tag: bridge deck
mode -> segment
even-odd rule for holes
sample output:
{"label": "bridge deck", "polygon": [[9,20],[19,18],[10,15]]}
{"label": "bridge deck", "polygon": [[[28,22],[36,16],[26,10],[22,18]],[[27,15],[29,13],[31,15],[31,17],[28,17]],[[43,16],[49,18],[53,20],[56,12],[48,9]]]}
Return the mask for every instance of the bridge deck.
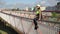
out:
{"label": "bridge deck", "polygon": [[[60,28],[60,22],[55,22],[55,21],[53,22],[53,21],[45,21],[45,20],[40,20],[40,21],[38,21],[38,26],[40,27],[37,29],[37,31],[36,30],[34,30],[34,25],[32,24],[33,22],[32,22],[32,16],[31,19],[29,17],[26,17],[27,16],[25,13],[21,15],[21,13],[13,13],[13,12],[9,13],[8,12],[1,12],[0,14],[2,14],[0,16],[5,19],[4,20],[8,21],[13,26],[16,27],[18,30],[20,30],[26,34],[37,34],[38,33],[38,34],[58,34]],[[31,14],[28,14],[28,15],[31,15]],[[22,16],[25,15],[25,17]],[[2,16],[3,15],[3,16]]]}

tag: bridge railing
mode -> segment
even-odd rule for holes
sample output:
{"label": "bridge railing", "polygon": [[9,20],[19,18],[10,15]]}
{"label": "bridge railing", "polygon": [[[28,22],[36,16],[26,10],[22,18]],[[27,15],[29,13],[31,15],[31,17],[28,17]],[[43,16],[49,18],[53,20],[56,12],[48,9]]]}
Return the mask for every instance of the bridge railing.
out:
{"label": "bridge railing", "polygon": [[[43,10],[42,15],[42,19],[38,21],[39,23],[37,24],[40,24],[41,26],[41,24],[45,26],[52,27],[52,28],[57,30],[58,33],[60,30],[59,31],[60,27],[60,17],[59,16],[55,17],[52,17],[52,12],[44,12]],[[5,11],[1,12],[6,14],[9,15],[16,17],[18,17],[28,19],[32,20],[34,18],[35,14],[36,13],[30,12],[19,12],[21,11],[14,12],[10,11],[8,12],[6,11],[4,12]],[[21,22],[22,26],[23,31],[24,29],[24,27],[22,23]],[[57,15],[59,14],[60,15],[58,12]],[[22,19],[21,18],[21,20],[22,20]],[[40,21],[42,22],[39,22]],[[25,31],[24,30],[24,32],[25,32]]]}
{"label": "bridge railing", "polygon": [[[42,14],[42,21],[48,22],[44,24],[48,24],[46,25],[50,26],[54,28],[57,28],[58,30],[58,32],[60,32],[60,11],[43,11]],[[59,33],[59,34],[60,34],[60,33]]]}

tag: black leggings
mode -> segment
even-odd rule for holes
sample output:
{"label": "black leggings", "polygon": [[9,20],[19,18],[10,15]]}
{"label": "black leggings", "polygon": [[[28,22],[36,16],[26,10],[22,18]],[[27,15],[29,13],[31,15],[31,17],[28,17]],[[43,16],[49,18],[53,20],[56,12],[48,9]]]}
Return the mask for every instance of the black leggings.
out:
{"label": "black leggings", "polygon": [[36,28],[37,25],[37,21],[39,18],[39,14],[36,15],[37,17],[33,19],[33,21]]}
{"label": "black leggings", "polygon": [[35,26],[37,26],[37,19],[35,17],[33,20]]}
{"label": "black leggings", "polygon": [[[37,25],[37,21],[39,18],[39,13],[38,15],[37,13],[36,18],[33,19],[33,21],[36,28]],[[41,15],[41,20],[42,18],[42,13]]]}

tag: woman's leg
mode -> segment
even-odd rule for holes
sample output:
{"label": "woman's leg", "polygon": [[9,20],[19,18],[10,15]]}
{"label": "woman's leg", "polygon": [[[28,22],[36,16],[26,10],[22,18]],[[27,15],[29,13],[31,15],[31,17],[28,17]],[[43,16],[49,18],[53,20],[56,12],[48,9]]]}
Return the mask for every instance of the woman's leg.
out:
{"label": "woman's leg", "polygon": [[37,25],[37,19],[35,17],[33,20],[35,26],[35,30],[37,30],[38,26]]}

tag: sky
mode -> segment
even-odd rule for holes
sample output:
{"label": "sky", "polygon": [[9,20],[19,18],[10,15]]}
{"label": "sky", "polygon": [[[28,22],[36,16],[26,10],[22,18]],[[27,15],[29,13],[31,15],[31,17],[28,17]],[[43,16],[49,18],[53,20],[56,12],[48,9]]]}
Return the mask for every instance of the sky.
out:
{"label": "sky", "polygon": [[34,7],[35,5],[40,4],[42,6],[53,6],[57,4],[58,1],[59,3],[60,0],[0,0],[0,8],[21,8],[30,7]]}

